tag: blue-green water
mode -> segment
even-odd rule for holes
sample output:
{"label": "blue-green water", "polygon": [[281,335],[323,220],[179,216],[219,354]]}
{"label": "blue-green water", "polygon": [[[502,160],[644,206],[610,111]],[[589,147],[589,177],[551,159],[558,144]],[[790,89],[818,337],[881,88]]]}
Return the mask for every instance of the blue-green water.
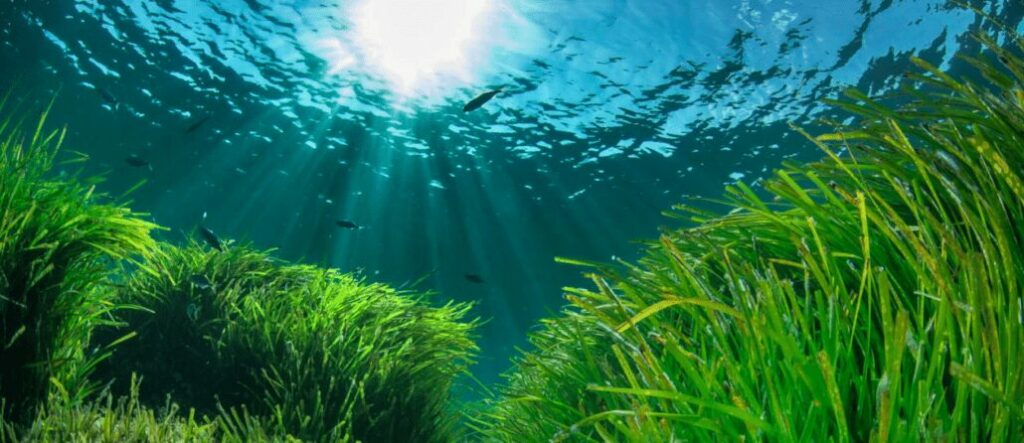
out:
{"label": "blue-green water", "polygon": [[[202,223],[224,237],[277,249],[279,257],[362,272],[368,278],[400,285],[427,276],[419,288],[438,292],[436,298],[477,301],[476,314],[488,321],[480,330],[481,359],[475,373],[485,384],[495,381],[533,324],[562,305],[560,287],[580,284],[580,269],[554,263],[555,256],[604,261],[635,256],[635,240],[656,237],[659,225],[673,224],[660,213],[687,195],[714,196],[736,179],[755,184],[783,161],[817,159],[817,150],[790,130],[789,122],[810,125],[826,111],[819,101],[852,85],[875,94],[895,89],[913,54],[956,72],[956,50],[976,46],[969,34],[981,29],[976,15],[942,1],[758,0],[361,0],[347,1],[191,0],[86,1],[0,0],[0,86],[41,108],[56,93],[51,121],[69,126],[67,149],[89,153],[88,171],[108,174],[103,190],[116,194],[146,180],[132,195],[134,206],[170,229],[163,237],[178,242]],[[1017,1],[972,2],[1011,28],[1019,30],[1024,7]],[[479,110],[464,114],[463,103],[497,86],[504,90]],[[362,229],[339,228],[336,220],[351,220]],[[1002,35],[990,22],[984,29]]]}

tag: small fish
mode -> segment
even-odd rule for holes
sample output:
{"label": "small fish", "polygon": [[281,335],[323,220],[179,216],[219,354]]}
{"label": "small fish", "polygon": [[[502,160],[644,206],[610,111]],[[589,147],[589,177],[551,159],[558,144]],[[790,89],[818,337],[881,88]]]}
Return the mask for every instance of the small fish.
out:
{"label": "small fish", "polygon": [[496,96],[498,93],[502,92],[502,88],[500,88],[485,92],[479,95],[475,98],[465,104],[463,108],[463,112],[469,112],[477,109],[481,107],[486,103]]}
{"label": "small fish", "polygon": [[484,281],[482,277],[476,274],[467,273],[464,276],[465,279],[470,282],[480,284],[484,283]]}
{"label": "small fish", "polygon": [[200,226],[199,229],[201,235],[207,244],[218,251],[223,252],[223,244],[213,231],[203,226]]}
{"label": "small fish", "polygon": [[213,287],[212,283],[202,274],[194,274],[191,279],[192,284],[197,288],[201,290],[205,290],[209,289]]}
{"label": "small fish", "polygon": [[99,87],[95,87],[95,90],[100,96],[104,101],[116,110],[119,108],[119,100],[115,97],[109,92],[104,89]]}
{"label": "small fish", "polygon": [[151,164],[146,160],[134,154],[130,156],[125,158],[124,161],[129,165],[137,168],[146,167],[152,170]]}
{"label": "small fish", "polygon": [[197,130],[204,125],[206,121],[210,118],[210,115],[206,115],[196,121],[186,128],[185,133],[191,133]]}
{"label": "small fish", "polygon": [[349,229],[360,229],[360,226],[353,222],[348,220],[336,220],[336,225],[339,227]]}

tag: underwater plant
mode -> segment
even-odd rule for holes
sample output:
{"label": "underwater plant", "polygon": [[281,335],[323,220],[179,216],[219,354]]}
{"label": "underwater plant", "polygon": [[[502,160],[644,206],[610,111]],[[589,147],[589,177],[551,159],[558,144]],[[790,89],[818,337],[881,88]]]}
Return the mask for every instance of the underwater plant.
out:
{"label": "underwater plant", "polygon": [[470,305],[452,303],[432,308],[421,295],[398,292],[384,285],[367,283],[352,275],[306,265],[290,265],[273,260],[267,253],[236,245],[218,252],[193,242],[184,247],[162,244],[147,264],[155,273],[130,272],[119,292],[118,301],[139,308],[120,312],[121,326],[97,334],[109,340],[132,332],[136,336],[115,347],[111,358],[100,365],[95,374],[96,381],[112,380],[111,390],[124,396],[131,387],[132,373],[141,376],[143,383],[142,405],[157,407],[167,401],[217,417],[228,434],[253,439],[251,428],[272,436],[287,436],[314,441],[447,441],[453,433],[454,415],[451,409],[451,388],[456,377],[464,372],[476,349],[471,337],[477,322],[464,320]]}
{"label": "underwater plant", "polygon": [[118,307],[112,302],[108,276],[114,262],[146,253],[154,245],[149,233],[155,226],[127,208],[95,192],[96,180],[52,176],[64,130],[45,130],[46,110],[30,132],[22,130],[30,114],[8,104],[8,94],[0,103],[0,187],[0,406],[0,420],[17,422],[32,418],[36,410],[54,389],[61,392],[60,398],[73,403],[81,400],[95,387],[86,380],[91,368],[107,354],[105,348],[86,351],[92,329],[97,325],[105,323],[109,313]]}
{"label": "underwater plant", "polygon": [[472,423],[484,439],[498,441],[838,441],[1014,441],[1024,434],[1024,317],[1024,61],[1015,48],[1007,49],[980,35],[986,54],[962,58],[978,70],[973,80],[957,80],[919,59],[923,74],[908,74],[908,85],[889,105],[854,90],[832,104],[857,116],[857,122],[811,139],[828,157],[809,165],[786,165],[757,191],[741,183],[727,189],[724,215],[680,205],[669,215],[695,222],[696,226],[665,231],[638,262],[607,265],[561,260],[589,267],[594,289],[566,288],[569,305],[530,337],[535,350],[519,356],[498,398]]}
{"label": "underwater plant", "polygon": [[[97,399],[75,405],[59,404],[45,404],[30,425],[18,427],[0,422],[0,442],[16,441],[52,442],[85,441],[111,443],[160,441],[189,442],[199,442],[219,440],[242,441],[228,433],[219,421],[199,419],[193,414],[181,416],[177,405],[169,402],[162,407],[159,414],[152,409],[144,407],[139,400],[139,384],[134,382],[128,396],[116,397],[109,392],[103,392]],[[261,435],[254,431],[247,435]]]}

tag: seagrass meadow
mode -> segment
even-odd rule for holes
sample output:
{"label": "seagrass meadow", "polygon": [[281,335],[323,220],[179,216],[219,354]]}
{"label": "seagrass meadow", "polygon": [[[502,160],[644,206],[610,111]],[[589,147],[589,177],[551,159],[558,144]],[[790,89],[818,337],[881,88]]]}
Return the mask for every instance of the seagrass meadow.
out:
{"label": "seagrass meadow", "polygon": [[[0,102],[0,442],[262,442],[685,442],[724,441],[807,442],[1017,442],[1024,434],[1024,40],[1008,29],[1002,38],[972,33],[978,51],[959,53],[957,74],[916,56],[898,88],[879,95],[848,88],[840,98],[826,100],[830,117],[788,130],[817,149],[817,161],[786,161],[756,184],[734,180],[719,198],[697,198],[663,213],[672,226],[643,242],[639,256],[603,261],[560,257],[548,266],[568,266],[586,279],[563,289],[566,303],[529,331],[529,345],[516,352],[501,381],[492,384],[473,375],[472,367],[488,351],[480,333],[492,319],[478,315],[476,304],[412,285],[387,284],[377,273],[287,258],[255,241],[221,238],[205,227],[179,238],[130,198],[157,184],[144,182],[118,195],[105,192],[110,182],[88,171],[92,161],[69,129],[56,129],[51,105],[39,108],[9,92]],[[467,285],[512,284],[463,271]],[[355,232],[372,230],[340,219],[335,226]],[[515,250],[487,249],[486,254],[516,256]],[[204,118],[185,130],[191,134],[207,124]],[[132,156],[135,168],[154,166]]]}
{"label": "seagrass meadow", "polygon": [[884,103],[853,90],[832,104],[858,117],[856,122],[826,134],[808,135],[825,153],[824,161],[781,168],[757,191],[741,183],[728,188],[724,199],[714,201],[723,211],[679,205],[668,216],[692,221],[693,227],[664,231],[638,262],[605,265],[563,260],[589,268],[592,288],[565,288],[570,305],[530,337],[535,349],[520,356],[499,399],[474,422],[484,437],[496,441],[1018,441],[1024,434],[1024,311],[1024,217],[1024,65],[1017,45],[1008,50],[981,36],[989,54],[965,58],[976,70],[975,80],[957,80],[919,59],[920,73],[908,74],[913,83]]}
{"label": "seagrass meadow", "polygon": [[52,173],[64,131],[45,132],[45,115],[27,131],[17,107],[0,107],[8,111],[0,126],[0,272],[0,331],[4,346],[0,350],[0,403],[3,407],[1,441],[204,441],[222,439],[237,441],[293,439],[320,441],[444,441],[455,438],[454,415],[449,401],[452,382],[471,360],[476,348],[471,336],[476,323],[465,318],[469,305],[450,303],[435,308],[427,303],[427,295],[398,291],[331,270],[284,263],[242,244],[220,251],[193,243],[180,247],[154,241],[149,234],[158,227],[117,200],[94,192],[99,180]]}

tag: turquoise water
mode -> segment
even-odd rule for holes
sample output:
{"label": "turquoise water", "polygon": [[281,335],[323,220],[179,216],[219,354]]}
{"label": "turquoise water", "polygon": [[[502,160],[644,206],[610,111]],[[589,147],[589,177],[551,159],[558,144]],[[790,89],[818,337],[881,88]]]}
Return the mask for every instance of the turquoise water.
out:
{"label": "turquoise water", "polygon": [[[0,85],[40,108],[56,94],[51,121],[69,125],[68,149],[89,153],[88,171],[108,175],[103,189],[116,195],[145,180],[131,195],[135,207],[170,229],[161,236],[179,242],[203,223],[224,238],[276,249],[278,257],[361,272],[368,278],[404,286],[425,276],[417,288],[436,292],[437,300],[477,301],[476,314],[488,322],[480,329],[482,354],[475,373],[485,384],[495,381],[533,324],[562,306],[561,287],[582,284],[579,268],[553,263],[556,256],[602,261],[636,256],[636,240],[656,237],[659,226],[675,224],[660,213],[686,196],[718,196],[724,185],[739,180],[755,184],[783,161],[817,159],[817,149],[789,130],[790,121],[807,127],[826,115],[821,101],[852,85],[872,93],[893,91],[914,54],[955,73],[957,49],[977,46],[969,34],[982,29],[1001,35],[990,23],[981,28],[975,15],[941,1],[617,0],[598,1],[442,0],[283,1],[255,0],[40,1],[0,0]],[[973,2],[1011,28],[1020,29],[1024,8],[1019,2]],[[480,109],[465,113],[462,106],[478,94],[499,87],[503,90]],[[338,220],[352,221],[359,229],[338,226]]]}

